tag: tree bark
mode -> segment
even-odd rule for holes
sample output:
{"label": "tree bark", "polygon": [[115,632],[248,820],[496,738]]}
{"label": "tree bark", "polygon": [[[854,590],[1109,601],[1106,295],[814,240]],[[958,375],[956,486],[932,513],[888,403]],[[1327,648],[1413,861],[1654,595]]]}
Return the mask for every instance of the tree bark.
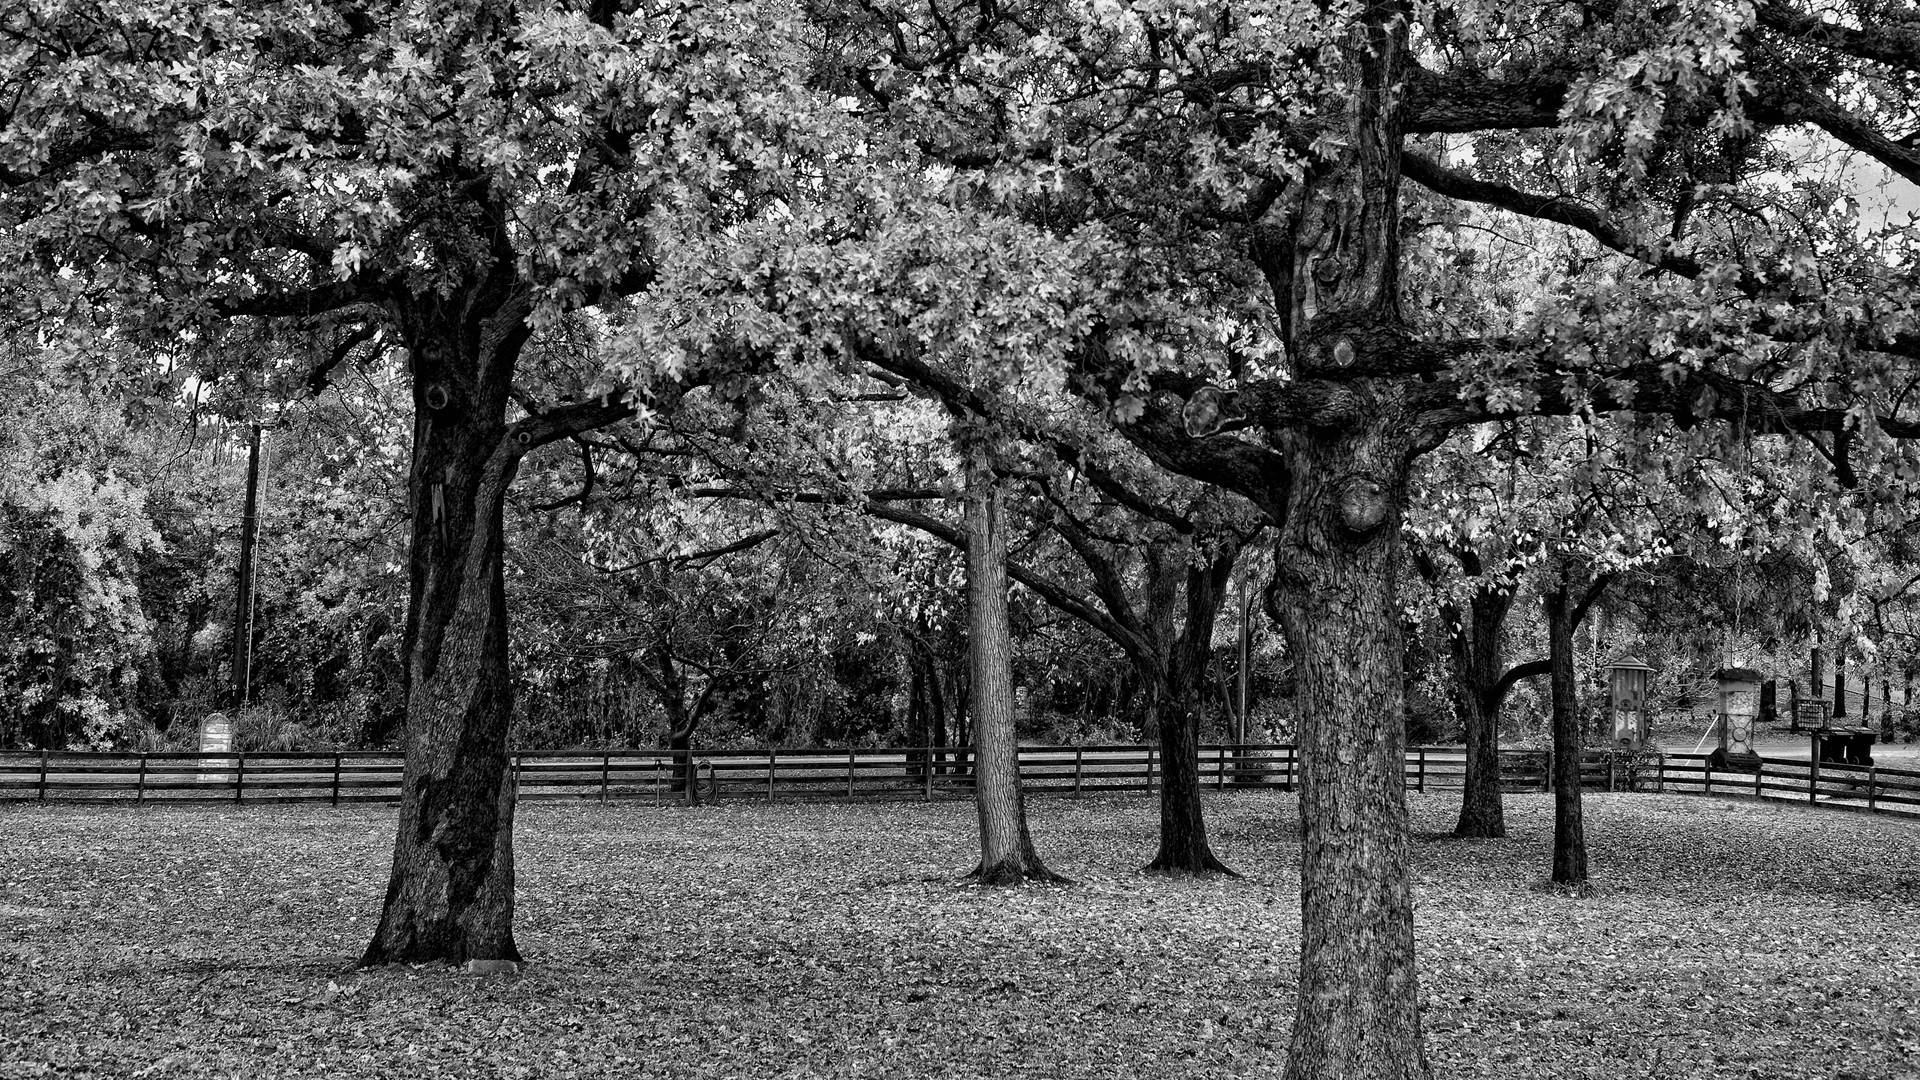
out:
{"label": "tree bark", "polygon": [[1302,935],[1298,1002],[1286,1076],[1290,1080],[1406,1080],[1430,1075],[1422,1044],[1408,879],[1407,807],[1405,801],[1401,613],[1397,582],[1409,447],[1400,416],[1385,409],[1342,431],[1316,429],[1291,435],[1287,456],[1297,470],[1276,559],[1279,606],[1296,672],[1301,761]]}
{"label": "tree bark", "polygon": [[1564,571],[1545,595],[1551,669],[1553,776],[1555,792],[1555,830],[1552,879],[1556,884],[1578,886],[1587,882],[1587,863],[1583,829],[1580,778],[1581,734],[1579,730],[1573,660],[1574,626],[1568,585]]}
{"label": "tree bark", "polygon": [[963,435],[966,488],[964,514],[969,541],[966,555],[970,662],[969,701],[975,750],[975,798],[980,830],[981,858],[972,876],[987,885],[1015,885],[1030,881],[1063,881],[1046,868],[1036,852],[1029,832],[1018,768],[1007,602],[1006,539],[997,483],[992,472],[984,434],[972,430]]}
{"label": "tree bark", "polygon": [[406,634],[408,710],[405,768],[393,865],[382,916],[360,963],[520,959],[512,931],[514,878],[511,839],[515,792],[506,743],[512,709],[503,567],[503,506],[522,449],[507,438],[505,417],[512,369],[526,336],[524,297],[497,278],[510,274],[510,262],[497,276],[449,294],[415,299],[401,306],[398,320],[411,352],[416,416],[410,480],[412,523],[410,607]]}

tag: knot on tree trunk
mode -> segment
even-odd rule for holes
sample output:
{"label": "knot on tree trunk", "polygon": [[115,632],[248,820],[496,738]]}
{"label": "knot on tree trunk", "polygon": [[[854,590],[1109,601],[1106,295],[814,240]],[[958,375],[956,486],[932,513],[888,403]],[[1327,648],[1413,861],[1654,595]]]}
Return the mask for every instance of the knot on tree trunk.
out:
{"label": "knot on tree trunk", "polygon": [[1340,483],[1337,500],[1339,526],[1352,538],[1363,539],[1380,530],[1392,510],[1386,486],[1367,476],[1352,476]]}

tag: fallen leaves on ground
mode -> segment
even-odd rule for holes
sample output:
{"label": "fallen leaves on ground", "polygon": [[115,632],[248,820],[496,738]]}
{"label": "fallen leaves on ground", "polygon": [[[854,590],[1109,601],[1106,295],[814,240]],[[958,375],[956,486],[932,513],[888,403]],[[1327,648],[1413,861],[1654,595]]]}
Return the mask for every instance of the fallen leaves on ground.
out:
{"label": "fallen leaves on ground", "polygon": [[[1279,1075],[1291,1018],[1299,926],[1296,802],[1279,793],[1209,793],[1215,847],[1245,878],[1196,881],[1143,876],[1158,811],[1144,796],[1033,800],[1034,831],[1050,863],[1077,885],[994,891],[960,883],[973,845],[970,804],[525,805],[519,813],[519,940],[532,965],[519,977],[477,977],[439,966],[350,971],[377,914],[392,836],[390,809],[16,806],[0,809],[0,1077],[785,1077]],[[1920,824],[1794,807],[1645,794],[1588,796],[1586,817],[1595,888],[1584,898],[1542,888],[1552,835],[1548,796],[1509,795],[1509,839],[1445,840],[1458,796],[1412,794],[1418,938],[1428,1049],[1438,1077],[1894,1078],[1920,1076],[1919,953]]]}

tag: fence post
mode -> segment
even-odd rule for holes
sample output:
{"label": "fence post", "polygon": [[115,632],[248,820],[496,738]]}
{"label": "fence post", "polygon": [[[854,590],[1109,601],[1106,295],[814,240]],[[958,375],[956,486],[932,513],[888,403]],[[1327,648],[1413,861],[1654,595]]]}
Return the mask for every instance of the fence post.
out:
{"label": "fence post", "polygon": [[1155,748],[1149,744],[1147,751],[1146,793],[1150,795],[1154,792],[1155,778]]}
{"label": "fence post", "polygon": [[603,804],[609,800],[610,779],[610,751],[603,754],[600,800]]}
{"label": "fence post", "polygon": [[1083,765],[1084,747],[1076,744],[1075,754],[1074,794],[1078,795],[1082,793],[1083,777]]}
{"label": "fence post", "polygon": [[1817,790],[1820,774],[1820,766],[1818,740],[1816,740],[1809,777],[1809,803],[1817,802]]}
{"label": "fence post", "polygon": [[235,754],[237,763],[235,778],[235,802],[238,803],[242,801],[245,773],[245,757],[244,753]]}
{"label": "fence post", "polygon": [[775,751],[770,748],[767,754],[767,799],[769,803],[775,802],[775,783],[777,760]]}
{"label": "fence post", "polygon": [[[855,750],[849,745],[848,752],[847,797],[852,798],[854,794],[855,774]],[[1017,754],[1016,756],[1016,773],[1017,769]]]}
{"label": "fence post", "polygon": [[1283,790],[1292,791],[1294,786],[1294,770],[1296,747],[1290,744],[1286,748],[1286,752],[1284,760]]}
{"label": "fence post", "polygon": [[1226,770],[1225,766],[1227,754],[1224,746],[1216,748],[1217,779],[1216,790],[1224,790]]}
{"label": "fence post", "polygon": [[1754,788],[1754,795],[1760,798],[1763,794],[1763,789],[1762,782],[1764,775],[1764,760],[1762,760],[1756,770]]}
{"label": "fence post", "polygon": [[1703,793],[1710,794],[1712,790],[1712,781],[1713,773],[1711,759],[1707,759],[1702,761],[1703,779],[1704,777]]}
{"label": "fence post", "polygon": [[1657,754],[1656,765],[1656,793],[1664,793],[1664,778],[1665,756],[1664,752]]}
{"label": "fence post", "polygon": [[148,755],[144,752],[139,755],[139,766],[137,794],[136,803],[144,802],[144,791],[148,760]]}
{"label": "fence post", "polygon": [[923,801],[931,802],[935,761],[935,753],[933,747],[928,747],[923,752],[922,772],[923,784]]}
{"label": "fence post", "polygon": [[1424,794],[1424,784],[1426,772],[1426,752],[1425,747],[1420,747],[1416,749],[1418,754],[1417,765],[1416,791]]}
{"label": "fence post", "polygon": [[1545,752],[1543,758],[1544,765],[1541,791],[1546,792],[1553,790],[1554,752],[1550,746]]}
{"label": "fence post", "polygon": [[1870,766],[1868,776],[1868,786],[1867,806],[1870,812],[1876,810],[1877,796],[1877,766]]}
{"label": "fence post", "polygon": [[43,748],[40,757],[40,770],[38,795],[39,801],[43,803],[47,800],[48,784],[48,769],[49,751]]}
{"label": "fence post", "polygon": [[332,806],[338,806],[340,795],[342,763],[342,755],[337,752],[334,754],[332,782],[331,801]]}

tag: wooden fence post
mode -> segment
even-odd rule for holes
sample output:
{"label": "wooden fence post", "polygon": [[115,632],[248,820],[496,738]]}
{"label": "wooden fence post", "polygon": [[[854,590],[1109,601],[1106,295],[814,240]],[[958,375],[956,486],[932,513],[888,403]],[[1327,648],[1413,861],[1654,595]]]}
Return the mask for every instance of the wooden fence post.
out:
{"label": "wooden fence post", "polygon": [[245,756],[243,752],[235,755],[237,763],[235,777],[235,794],[234,798],[236,803],[241,802],[244,787],[245,769]]}
{"label": "wooden fence post", "polygon": [[1712,790],[1712,777],[1713,771],[1710,759],[1703,761],[1702,766],[1704,783],[1703,784],[1703,794],[1710,794]]}
{"label": "wooden fence post", "polygon": [[1155,748],[1149,744],[1147,751],[1146,793],[1150,795],[1154,792],[1155,776]]}
{"label": "wooden fence post", "polygon": [[1820,776],[1820,765],[1818,740],[1816,740],[1811,765],[1809,777],[1809,803],[1817,802],[1817,789]]}
{"label": "wooden fence post", "polygon": [[1292,745],[1287,745],[1284,759],[1283,790],[1290,791],[1294,789],[1294,769],[1296,748]]}
{"label": "wooden fence post", "polygon": [[49,751],[43,748],[40,757],[40,770],[38,790],[38,800],[43,803],[47,800],[48,786],[48,775]]}
{"label": "wooden fence post", "polygon": [[1756,768],[1754,788],[1754,794],[1757,798],[1763,795],[1764,759]]}
{"label": "wooden fence post", "polygon": [[775,802],[775,782],[777,767],[777,758],[774,750],[769,749],[767,764],[767,799],[769,803]]}
{"label": "wooden fence post", "polygon": [[331,802],[332,806],[338,806],[340,797],[342,762],[342,754],[335,752],[333,762],[332,786],[331,793]]}
{"label": "wooden fence post", "polygon": [[1425,747],[1420,747],[1416,749],[1418,754],[1417,763],[1416,791],[1424,794],[1424,786],[1426,771],[1426,754]]}
{"label": "wooden fence post", "polygon": [[1664,778],[1665,756],[1664,752],[1657,754],[1656,761],[1656,793],[1664,793]]}
{"label": "wooden fence post", "polygon": [[1870,812],[1876,810],[1877,798],[1877,766],[1870,766],[1868,776],[1868,790],[1867,805]]}
{"label": "wooden fence post", "polygon": [[935,756],[933,748],[929,747],[923,753],[923,765],[922,770],[923,786],[923,801],[931,802],[935,761]]}
{"label": "wooden fence post", "polygon": [[1550,746],[1543,755],[1544,764],[1541,791],[1546,792],[1553,790],[1554,752]]}
{"label": "wooden fence post", "polygon": [[610,792],[610,752],[603,753],[600,800],[603,804],[608,801]]}
{"label": "wooden fence post", "polygon": [[147,753],[140,753],[137,785],[136,803],[143,803],[148,757]]}
{"label": "wooden fence post", "polygon": [[[854,797],[855,750],[850,746],[848,750],[847,795],[848,799]],[[1017,756],[1016,758],[1016,772],[1017,770]]]}
{"label": "wooden fence post", "polygon": [[1074,792],[1076,796],[1082,794],[1083,782],[1083,769],[1084,747],[1076,744],[1075,753]]}
{"label": "wooden fence post", "polygon": [[1217,782],[1216,790],[1224,790],[1226,772],[1225,765],[1227,756],[1224,747],[1216,747]]}

